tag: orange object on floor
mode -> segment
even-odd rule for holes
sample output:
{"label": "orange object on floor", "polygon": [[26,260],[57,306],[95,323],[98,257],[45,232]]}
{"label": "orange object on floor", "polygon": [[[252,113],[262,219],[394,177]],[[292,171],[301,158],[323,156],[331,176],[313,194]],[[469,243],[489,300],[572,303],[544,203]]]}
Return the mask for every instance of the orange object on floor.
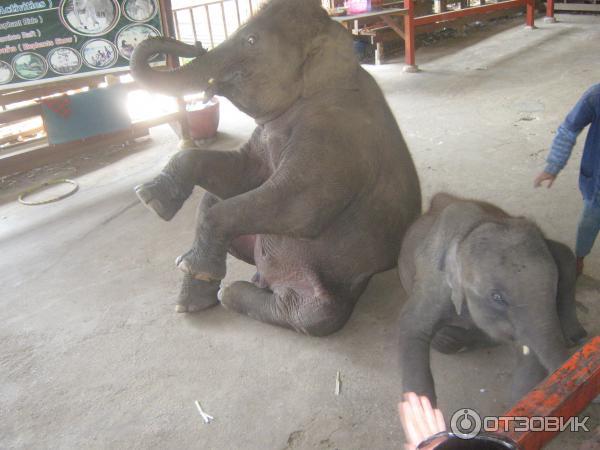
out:
{"label": "orange object on floor", "polygon": [[[579,415],[600,393],[600,336],[596,336],[588,342],[579,350],[562,366],[517,403],[503,416],[508,417],[562,417],[566,419]],[[559,431],[540,431],[518,432],[514,430],[508,433],[502,433],[517,443],[522,450],[535,450],[540,449],[557,435]],[[589,432],[591,439],[594,433]]]}

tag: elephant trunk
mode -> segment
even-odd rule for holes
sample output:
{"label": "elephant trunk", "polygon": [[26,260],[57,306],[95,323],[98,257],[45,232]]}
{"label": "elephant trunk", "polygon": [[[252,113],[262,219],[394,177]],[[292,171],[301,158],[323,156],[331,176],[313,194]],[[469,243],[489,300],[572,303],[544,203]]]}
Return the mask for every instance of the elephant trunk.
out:
{"label": "elephant trunk", "polygon": [[[538,320],[531,320],[526,328],[520,332],[520,341],[528,347],[536,354],[540,362],[549,373],[553,372],[563,364],[567,360],[569,355],[566,343],[562,332],[557,315],[556,317],[548,318],[542,323]],[[524,347],[524,353],[528,350]]]}
{"label": "elephant trunk", "polygon": [[[134,79],[144,86],[166,94],[176,96],[188,93],[202,91],[209,81],[199,71],[198,57],[207,53],[203,48],[185,44],[176,40],[164,37],[154,37],[142,41],[135,49],[132,55],[130,67]],[[153,56],[160,53],[182,57],[193,57],[194,60],[178,68],[165,70],[155,70],[150,66],[149,61]]]}

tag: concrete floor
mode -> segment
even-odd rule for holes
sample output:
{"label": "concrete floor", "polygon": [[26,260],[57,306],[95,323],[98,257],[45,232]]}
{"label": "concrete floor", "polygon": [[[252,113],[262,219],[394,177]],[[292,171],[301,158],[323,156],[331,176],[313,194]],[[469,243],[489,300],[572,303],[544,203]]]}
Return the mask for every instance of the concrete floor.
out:
{"label": "concrete floor", "polygon": [[[309,338],[245,318],[217,307],[197,315],[179,315],[172,311],[180,277],[172,260],[190,245],[197,192],[171,223],[162,222],[138,203],[131,187],[152,177],[176,150],[176,139],[168,127],[152,129],[152,139],[124,149],[113,148],[4,181],[0,210],[0,448],[313,449],[400,449],[403,436],[395,413],[399,392],[396,318],[405,298],[394,270],[375,277],[344,330],[328,338]],[[551,237],[572,244],[581,202],[576,183],[582,139],[570,163],[551,190],[532,188],[533,178],[541,168],[556,127],[584,89],[598,81],[600,17],[564,15],[556,25],[541,24],[536,31],[524,31],[521,18],[471,32],[468,37],[444,41],[417,51],[421,74],[402,74],[400,61],[369,68],[384,89],[416,161],[426,200],[436,191],[446,190],[495,202],[513,213],[533,217]],[[483,414],[500,414],[509,407],[508,386],[514,362],[509,348],[503,347],[450,357],[433,354],[441,408],[448,416],[462,407],[471,407]],[[81,183],[80,192],[64,201],[29,208],[15,203],[15,191],[42,179],[68,175]],[[594,249],[577,290],[578,299],[584,306],[579,315],[592,335],[599,331],[598,311],[600,251]],[[221,137],[214,148],[234,148],[250,133],[254,123],[224,102]],[[231,259],[227,279],[247,279],[253,272],[250,266]],[[575,449],[586,435],[563,435],[548,448]],[[204,426],[193,402],[198,399],[216,421]],[[341,396],[334,396],[336,371],[342,376]],[[597,405],[588,409],[594,428],[600,415]]]}

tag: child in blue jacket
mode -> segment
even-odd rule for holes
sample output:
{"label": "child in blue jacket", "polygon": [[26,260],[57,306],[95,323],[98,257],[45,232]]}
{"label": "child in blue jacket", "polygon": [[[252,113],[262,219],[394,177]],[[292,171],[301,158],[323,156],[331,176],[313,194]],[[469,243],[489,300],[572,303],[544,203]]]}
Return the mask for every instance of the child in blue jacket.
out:
{"label": "child in blue jacket", "polygon": [[559,127],[552,144],[545,169],[535,178],[534,187],[540,187],[547,180],[547,187],[550,188],[561,169],[566,165],[576,141],[577,137],[586,126],[591,124],[589,129],[584,148],[580,169],[579,186],[583,196],[584,208],[578,225],[575,252],[577,259],[577,275],[582,274],[584,257],[589,254],[600,229],[600,84],[596,84],[586,91]]}

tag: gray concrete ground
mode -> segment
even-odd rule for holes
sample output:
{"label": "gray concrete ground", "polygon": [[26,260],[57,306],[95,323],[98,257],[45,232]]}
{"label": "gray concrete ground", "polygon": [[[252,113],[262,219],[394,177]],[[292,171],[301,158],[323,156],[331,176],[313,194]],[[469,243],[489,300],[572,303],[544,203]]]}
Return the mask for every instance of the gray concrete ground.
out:
{"label": "gray concrete ground", "polygon": [[[168,127],[152,129],[152,140],[128,148],[107,150],[4,181],[0,214],[0,380],[0,448],[317,449],[401,449],[402,434],[395,411],[399,393],[396,318],[405,298],[394,270],[375,276],[346,327],[330,338],[309,338],[242,317],[218,307],[194,316],[179,315],[172,311],[180,277],[172,260],[191,243],[194,211],[199,191],[170,224],[161,221],[138,203],[131,187],[152,177],[176,150],[176,138]],[[520,19],[475,31],[465,38],[448,40],[417,51],[421,74],[402,74],[400,61],[369,68],[382,86],[402,128],[418,167],[426,202],[435,191],[443,190],[496,202],[509,211],[535,218],[549,236],[572,244],[581,203],[577,187],[577,168],[583,141],[579,141],[570,164],[551,190],[532,188],[533,177],[540,171],[555,129],[585,88],[598,81],[600,17],[563,15],[558,23],[527,32]],[[509,407],[508,386],[514,362],[510,349],[503,347],[453,356],[432,355],[442,410],[449,416],[461,407],[471,407],[484,414],[500,414]],[[42,179],[66,175],[76,179],[82,187],[76,195],[57,203],[28,208],[15,202],[15,191]],[[594,249],[578,287],[581,318],[592,335],[598,333],[600,251]],[[214,148],[234,148],[250,133],[253,123],[224,102],[221,136]],[[251,267],[231,259],[227,279],[247,279],[253,272]],[[576,448],[586,434],[563,435],[548,448]],[[216,420],[204,426],[193,405],[197,399]],[[334,396],[336,371],[341,371],[341,396]],[[588,408],[594,428],[600,416],[597,406]]]}

